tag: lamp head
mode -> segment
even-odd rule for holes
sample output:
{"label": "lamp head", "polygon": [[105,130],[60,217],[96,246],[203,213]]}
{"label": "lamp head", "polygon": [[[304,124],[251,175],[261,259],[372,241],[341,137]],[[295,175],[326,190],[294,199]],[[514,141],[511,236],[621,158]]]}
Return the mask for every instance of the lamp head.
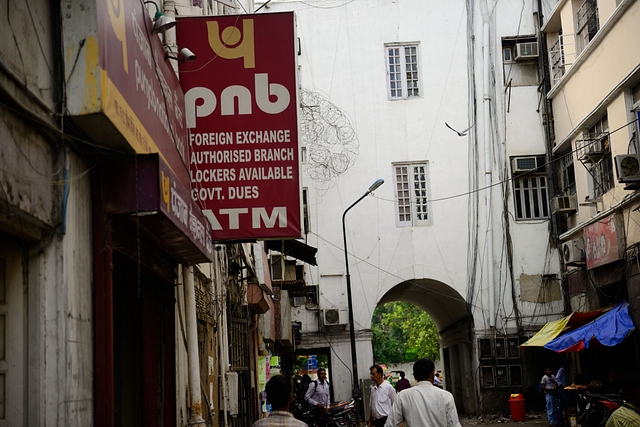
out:
{"label": "lamp head", "polygon": [[156,9],[152,31],[153,34],[157,34],[173,27],[178,23],[174,18],[168,17],[162,13],[159,9],[158,5],[153,1],[149,0],[144,2],[145,5],[150,3],[154,5]]}
{"label": "lamp head", "polygon": [[384,179],[380,178],[381,179],[376,180],[369,188],[367,192],[370,193],[374,191],[378,188],[383,184],[384,184]]}
{"label": "lamp head", "polygon": [[174,18],[168,17],[160,12],[158,11],[154,20],[152,32],[153,34],[157,34],[173,27],[176,26],[177,22]]}

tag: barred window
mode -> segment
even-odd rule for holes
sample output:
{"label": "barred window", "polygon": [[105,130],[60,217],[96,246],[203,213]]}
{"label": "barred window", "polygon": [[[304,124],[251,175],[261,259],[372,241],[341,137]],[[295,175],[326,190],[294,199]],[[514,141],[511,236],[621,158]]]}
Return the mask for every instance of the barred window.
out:
{"label": "barred window", "polygon": [[564,195],[572,195],[576,194],[575,170],[574,163],[573,152],[569,152],[562,155],[562,159],[560,163],[561,167],[562,190]]}
{"label": "barred window", "polygon": [[549,217],[549,195],[546,176],[546,165],[544,156],[536,156],[534,157],[522,157],[513,159],[513,180],[514,192],[515,214],[517,220],[544,219]]}

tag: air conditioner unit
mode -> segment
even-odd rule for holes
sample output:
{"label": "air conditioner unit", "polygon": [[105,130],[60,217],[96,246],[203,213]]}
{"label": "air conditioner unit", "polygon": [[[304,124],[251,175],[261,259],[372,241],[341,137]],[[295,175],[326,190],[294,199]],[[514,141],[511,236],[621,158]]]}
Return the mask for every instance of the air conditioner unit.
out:
{"label": "air conditioner unit", "polygon": [[528,156],[526,157],[516,157],[512,159],[512,173],[518,173],[534,171],[537,169],[537,160],[536,156]]}
{"label": "air conditioner unit", "polygon": [[569,213],[575,213],[577,210],[577,199],[575,195],[571,195],[569,196],[562,196],[554,197],[551,201],[551,208],[552,214]]}
{"label": "air conditioner unit", "polygon": [[585,263],[584,244],[582,238],[569,241],[562,243],[562,254],[563,260],[566,265],[581,265]]}
{"label": "air conditioner unit", "polygon": [[527,42],[525,43],[517,43],[515,51],[515,59],[517,60],[530,59],[534,59],[539,57],[538,42]]}
{"label": "air conditioner unit", "polygon": [[616,174],[617,172],[618,182],[623,183],[636,183],[640,182],[640,160],[637,154],[625,154],[615,156]]}
{"label": "air conditioner unit", "polygon": [[345,325],[348,323],[348,309],[325,309],[323,313],[324,326]]}

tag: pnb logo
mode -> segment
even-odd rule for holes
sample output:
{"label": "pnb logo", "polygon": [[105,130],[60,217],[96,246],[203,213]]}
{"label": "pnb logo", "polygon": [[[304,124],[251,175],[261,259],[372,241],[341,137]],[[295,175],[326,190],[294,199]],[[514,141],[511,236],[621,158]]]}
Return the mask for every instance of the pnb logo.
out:
{"label": "pnb logo", "polygon": [[213,21],[207,22],[208,38],[209,44],[213,51],[220,57],[226,59],[233,59],[244,58],[244,68],[255,68],[254,28],[252,19],[245,19],[242,23],[243,28],[242,33],[237,27],[233,26],[226,27],[220,35],[218,21]]}
{"label": "pnb logo", "polygon": [[[190,89],[185,93],[187,128],[196,128],[197,119],[211,116],[218,107],[220,116],[247,115],[253,114],[253,100],[261,112],[272,115],[281,114],[291,105],[291,94],[288,88],[281,84],[269,82],[269,73],[260,73],[250,74],[255,66],[254,20],[246,19],[242,21],[242,32],[237,26],[228,26],[221,31],[218,21],[207,21],[208,43],[217,56],[216,61],[220,58],[231,60],[242,60],[244,69],[252,78],[254,84],[248,87],[238,84],[231,84],[223,88],[219,93],[214,93],[209,87],[197,86]],[[273,65],[273,69],[280,71],[283,65],[278,63]],[[295,74],[295,66],[290,72]]]}

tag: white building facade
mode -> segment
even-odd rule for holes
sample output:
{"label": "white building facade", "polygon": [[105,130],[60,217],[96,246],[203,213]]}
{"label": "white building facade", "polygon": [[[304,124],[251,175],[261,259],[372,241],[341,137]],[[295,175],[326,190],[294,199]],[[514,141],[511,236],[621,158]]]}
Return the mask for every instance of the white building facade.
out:
{"label": "white building facade", "polygon": [[[538,373],[521,369],[526,360],[517,348],[519,340],[563,312],[558,253],[550,238],[552,188],[546,169],[545,105],[539,65],[539,4],[533,0],[515,3],[459,1],[442,3],[406,0],[376,1],[269,1],[260,14],[288,10],[296,11],[299,49],[304,180],[308,226],[305,242],[318,248],[318,266],[306,271],[307,285],[317,285],[317,304],[299,304],[292,315],[302,322],[302,349],[329,353],[334,399],[348,399],[353,389],[341,215],[379,177],[386,183],[351,209],[346,216],[346,234],[352,290],[358,378],[364,380],[373,361],[370,325],[375,306],[396,300],[414,303],[429,313],[438,327],[447,384],[462,412],[482,412],[506,403],[506,392],[522,391],[539,380]],[[319,131],[321,121],[331,124]]]}

